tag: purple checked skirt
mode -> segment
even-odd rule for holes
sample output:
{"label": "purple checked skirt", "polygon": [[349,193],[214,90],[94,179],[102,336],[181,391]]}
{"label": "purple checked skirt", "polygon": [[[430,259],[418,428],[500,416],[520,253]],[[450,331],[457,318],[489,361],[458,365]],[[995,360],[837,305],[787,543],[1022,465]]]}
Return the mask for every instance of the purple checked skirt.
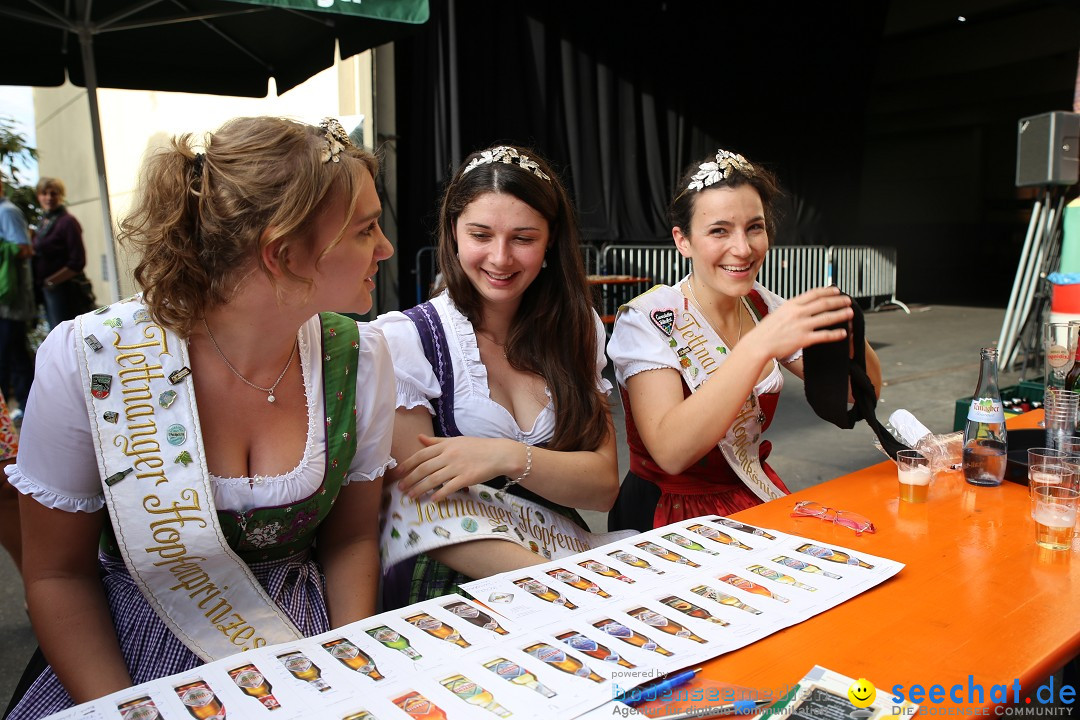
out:
{"label": "purple checked skirt", "polygon": [[[120,559],[101,554],[102,579],[121,649],[134,685],[188,670],[203,664],[202,660],[188,649],[167,627],[147,602]],[[330,629],[324,594],[324,580],[318,564],[306,553],[286,559],[249,564],[251,571],[269,595],[305,636],[317,635]],[[47,667],[30,686],[25,694],[8,715],[8,720],[35,720],[72,706],[73,702],[50,667]]]}

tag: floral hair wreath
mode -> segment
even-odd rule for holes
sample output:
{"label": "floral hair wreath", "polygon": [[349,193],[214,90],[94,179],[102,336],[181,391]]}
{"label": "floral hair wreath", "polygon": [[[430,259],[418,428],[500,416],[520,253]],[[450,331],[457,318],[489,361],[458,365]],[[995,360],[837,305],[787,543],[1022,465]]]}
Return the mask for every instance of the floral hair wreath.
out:
{"label": "floral hair wreath", "polygon": [[715,158],[715,162],[709,162],[701,164],[698,172],[693,175],[687,189],[698,191],[727,178],[730,171],[736,170],[748,176],[752,176],[756,170],[742,155],[718,148]]}
{"label": "floral hair wreath", "polygon": [[542,171],[537,163],[526,155],[522,154],[515,148],[507,146],[497,146],[483,151],[467,165],[461,174],[463,176],[475,168],[481,165],[499,162],[506,164],[515,164],[549,183],[551,182],[550,177]]}
{"label": "floral hair wreath", "polygon": [[336,163],[340,162],[339,155],[345,148],[354,145],[338,119],[327,117],[320,122],[319,127],[325,131],[325,146],[320,153],[320,160],[324,163],[332,161]]}

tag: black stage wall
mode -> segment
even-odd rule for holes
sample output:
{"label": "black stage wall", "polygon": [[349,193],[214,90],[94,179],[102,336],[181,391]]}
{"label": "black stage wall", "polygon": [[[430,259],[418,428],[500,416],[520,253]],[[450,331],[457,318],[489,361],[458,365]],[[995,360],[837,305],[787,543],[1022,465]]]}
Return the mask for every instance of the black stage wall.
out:
{"label": "black stage wall", "polygon": [[853,0],[807,3],[766,0],[754,4],[674,0],[431,0],[432,19],[425,30],[395,44],[399,177],[399,247],[402,297],[413,297],[413,256],[432,241],[439,193],[448,173],[471,151],[507,141],[535,147],[552,161],[572,189],[586,238],[595,243],[670,241],[663,211],[681,168],[722,146],[742,153],[777,172],[788,193],[777,244],[893,245],[900,250],[900,297],[906,301],[1005,305],[1034,195],[1014,188],[1016,120],[1022,116],[1071,107],[1080,41],[1080,4],[1051,1]]}

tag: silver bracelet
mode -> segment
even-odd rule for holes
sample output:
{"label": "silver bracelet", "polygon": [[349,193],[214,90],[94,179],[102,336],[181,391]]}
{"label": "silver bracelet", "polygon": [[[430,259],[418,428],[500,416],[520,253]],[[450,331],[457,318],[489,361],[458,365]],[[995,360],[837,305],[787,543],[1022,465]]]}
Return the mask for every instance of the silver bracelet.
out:
{"label": "silver bracelet", "polygon": [[513,479],[508,478],[506,483],[499,492],[504,493],[511,487],[520,483],[530,475],[532,466],[532,446],[523,443],[526,451],[526,463],[525,468],[521,475]]}

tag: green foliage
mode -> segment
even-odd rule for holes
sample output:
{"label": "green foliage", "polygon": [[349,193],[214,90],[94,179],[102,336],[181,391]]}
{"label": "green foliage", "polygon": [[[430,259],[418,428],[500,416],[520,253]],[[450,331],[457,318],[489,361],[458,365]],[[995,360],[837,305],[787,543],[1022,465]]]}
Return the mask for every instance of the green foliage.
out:
{"label": "green foliage", "polygon": [[41,213],[33,187],[20,184],[18,162],[37,161],[37,150],[28,144],[26,136],[16,130],[15,124],[12,118],[0,116],[0,173],[3,177],[4,194],[22,210],[31,224],[35,226]]}

